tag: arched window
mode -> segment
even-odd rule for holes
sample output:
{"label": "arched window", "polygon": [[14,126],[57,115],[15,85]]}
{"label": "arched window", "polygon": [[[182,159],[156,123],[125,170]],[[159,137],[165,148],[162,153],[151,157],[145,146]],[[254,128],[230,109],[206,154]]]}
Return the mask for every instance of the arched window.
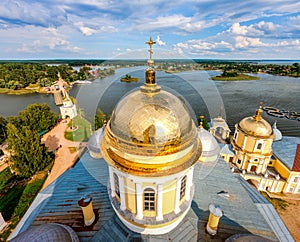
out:
{"label": "arched window", "polygon": [[257,149],[260,150],[262,149],[262,143],[258,143],[257,145]]}
{"label": "arched window", "polygon": [[185,175],[181,180],[180,195],[180,200],[185,196],[186,188],[186,182],[187,178]]}
{"label": "arched window", "polygon": [[119,182],[119,178],[116,173],[113,173],[114,180],[115,190],[115,194],[119,197],[120,197]]}
{"label": "arched window", "polygon": [[155,193],[154,189],[148,188],[147,187],[144,191],[144,210],[147,211],[155,211]]}

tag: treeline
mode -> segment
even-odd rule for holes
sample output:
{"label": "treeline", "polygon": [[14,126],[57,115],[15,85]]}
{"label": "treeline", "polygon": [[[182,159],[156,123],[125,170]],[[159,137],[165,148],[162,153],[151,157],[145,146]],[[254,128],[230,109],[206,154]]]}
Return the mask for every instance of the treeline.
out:
{"label": "treeline", "polygon": [[41,138],[39,134],[44,130],[48,130],[56,124],[57,117],[47,104],[31,104],[17,116],[8,117],[7,120],[0,116],[0,143],[6,141],[11,155],[10,154],[9,166],[18,176],[27,178],[32,176],[38,171],[42,170],[50,164],[54,160],[54,156],[50,153],[48,151],[44,144],[41,143]]}
{"label": "treeline", "polygon": [[298,63],[294,63],[291,65],[266,64],[264,64],[244,63],[231,63],[227,64],[218,64],[218,68],[228,73],[238,72],[239,73],[255,73],[262,72],[270,74],[275,75],[289,76],[300,77],[300,64]]}
{"label": "treeline", "polygon": [[41,87],[53,85],[51,84],[58,80],[58,73],[67,82],[72,82],[78,80],[85,80],[89,78],[91,74],[90,73],[91,68],[86,66],[82,67],[79,71],[74,70],[73,68],[67,65],[50,65],[40,64],[18,63],[5,63],[0,65],[0,88],[6,88],[15,90],[27,87],[31,84],[35,84]]}

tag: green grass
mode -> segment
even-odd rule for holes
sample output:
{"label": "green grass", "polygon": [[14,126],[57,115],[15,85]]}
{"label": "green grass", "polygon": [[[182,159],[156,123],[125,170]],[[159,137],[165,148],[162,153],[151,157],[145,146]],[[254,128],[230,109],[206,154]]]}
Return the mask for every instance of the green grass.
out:
{"label": "green grass", "polygon": [[69,128],[71,126],[77,127],[77,129],[73,131],[66,131],[64,136],[65,136],[66,139],[73,141],[81,142],[83,141],[87,141],[91,135],[91,127],[89,122],[85,119],[79,115],[78,115],[68,124]]}
{"label": "green grass", "polygon": [[13,89],[4,88],[0,88],[0,94],[4,94],[19,95],[27,94],[36,93],[36,90],[27,89],[11,90]]}
{"label": "green grass", "polygon": [[31,204],[38,193],[42,187],[46,178],[46,171],[39,176],[29,182],[25,181],[21,182],[17,182],[15,186],[14,186],[0,198],[0,210],[2,214],[5,221],[10,221],[9,226],[1,233],[0,237],[0,241],[6,241],[12,231],[16,226]]}
{"label": "green grass", "polygon": [[211,77],[212,80],[221,81],[235,81],[252,80],[258,80],[261,78],[257,77],[244,74],[239,74],[238,76],[234,77],[225,77],[219,76]]}

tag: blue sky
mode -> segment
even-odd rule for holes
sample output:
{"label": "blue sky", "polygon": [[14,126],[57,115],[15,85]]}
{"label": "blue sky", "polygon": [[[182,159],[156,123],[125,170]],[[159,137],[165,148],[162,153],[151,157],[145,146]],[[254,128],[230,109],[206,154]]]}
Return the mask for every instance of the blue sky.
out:
{"label": "blue sky", "polygon": [[154,47],[154,58],[188,58],[241,59],[300,59],[300,0],[178,0],[174,1],[156,0],[67,0],[63,1],[59,0],[2,0],[0,4],[0,59],[27,59],[110,58],[147,58],[146,43],[150,36],[158,43]]}

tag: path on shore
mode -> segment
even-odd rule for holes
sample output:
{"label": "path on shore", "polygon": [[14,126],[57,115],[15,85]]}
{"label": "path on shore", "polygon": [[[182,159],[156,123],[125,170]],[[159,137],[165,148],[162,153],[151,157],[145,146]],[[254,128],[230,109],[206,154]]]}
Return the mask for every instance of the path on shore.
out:
{"label": "path on shore", "polygon": [[68,169],[74,165],[82,153],[88,142],[76,142],[65,139],[64,133],[68,126],[67,125],[70,120],[63,120],[57,124],[54,128],[45,134],[42,138],[42,142],[48,147],[49,151],[55,151],[55,160],[52,168],[44,184],[42,190],[46,187]]}

